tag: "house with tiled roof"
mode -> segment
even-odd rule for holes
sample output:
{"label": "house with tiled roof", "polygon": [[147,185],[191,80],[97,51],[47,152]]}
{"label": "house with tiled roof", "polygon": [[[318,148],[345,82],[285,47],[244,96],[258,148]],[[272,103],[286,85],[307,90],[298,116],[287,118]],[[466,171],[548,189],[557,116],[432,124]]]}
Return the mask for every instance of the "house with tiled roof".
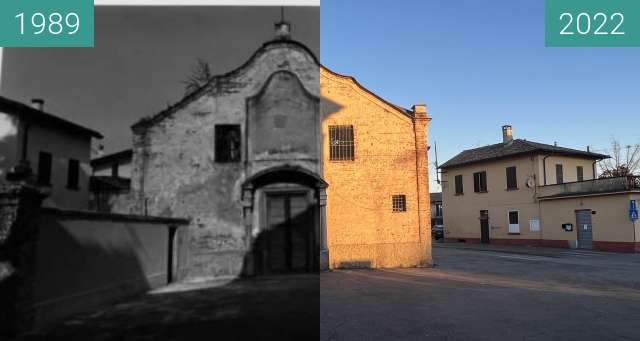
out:
{"label": "house with tiled roof", "polygon": [[102,135],[98,132],[45,111],[43,99],[33,99],[31,106],[15,100],[0,96],[0,186],[12,177],[31,179],[51,194],[44,201],[43,206],[71,209],[87,209],[89,204],[89,191],[90,159],[92,139],[102,139]]}
{"label": "house with tiled roof", "polygon": [[537,245],[618,251],[640,251],[639,231],[634,219],[629,213],[640,198],[640,181],[639,177],[598,178],[597,163],[610,156],[586,150],[581,150],[513,138],[512,126],[503,126],[503,142],[463,151],[441,165],[442,179],[445,238],[449,241],[521,245]]}

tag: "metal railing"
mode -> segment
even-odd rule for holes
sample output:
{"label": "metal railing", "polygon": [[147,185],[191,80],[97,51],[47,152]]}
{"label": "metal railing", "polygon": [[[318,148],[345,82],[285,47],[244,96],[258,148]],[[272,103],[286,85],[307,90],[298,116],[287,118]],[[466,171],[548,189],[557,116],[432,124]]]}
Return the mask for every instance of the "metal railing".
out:
{"label": "metal railing", "polygon": [[620,192],[636,190],[640,190],[640,176],[626,176],[624,177],[603,178],[597,179],[552,185],[540,186],[538,188],[538,197],[541,198],[548,197],[565,196],[581,194],[592,194],[603,193]]}

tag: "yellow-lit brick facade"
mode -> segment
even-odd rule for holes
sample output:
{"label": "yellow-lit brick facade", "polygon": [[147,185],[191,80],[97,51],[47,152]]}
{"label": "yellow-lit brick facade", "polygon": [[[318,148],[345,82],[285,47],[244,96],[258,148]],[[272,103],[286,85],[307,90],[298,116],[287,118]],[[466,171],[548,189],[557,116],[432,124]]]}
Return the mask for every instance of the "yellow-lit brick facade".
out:
{"label": "yellow-lit brick facade", "polygon": [[[321,88],[322,141],[323,177],[328,184],[326,214],[327,240],[330,268],[353,267],[369,267],[374,268],[427,266],[432,264],[427,142],[429,118],[424,105],[416,105],[409,111],[387,102],[361,86],[351,77],[339,75],[321,66],[320,84]],[[329,126],[353,126],[355,151],[353,160],[331,160]],[[393,195],[404,195],[406,199],[406,211],[394,212],[392,208]]]}

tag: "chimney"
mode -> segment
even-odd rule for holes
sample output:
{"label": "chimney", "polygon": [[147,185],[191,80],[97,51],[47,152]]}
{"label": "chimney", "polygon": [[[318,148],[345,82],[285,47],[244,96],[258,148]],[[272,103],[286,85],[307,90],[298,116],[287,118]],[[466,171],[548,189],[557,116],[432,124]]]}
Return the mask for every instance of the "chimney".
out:
{"label": "chimney", "polygon": [[416,104],[411,107],[415,117],[419,117],[421,116],[426,117],[427,115],[427,108],[426,104]]}
{"label": "chimney", "polygon": [[502,125],[503,143],[505,143],[513,141],[512,128],[512,126],[510,125],[504,125],[503,127]]}
{"label": "chimney", "polygon": [[31,100],[31,105],[34,109],[42,111],[44,111],[44,101],[43,99],[35,98]]}
{"label": "chimney", "polygon": [[278,40],[289,40],[291,37],[291,27],[290,23],[283,21],[279,21],[281,22],[275,23],[275,38]]}

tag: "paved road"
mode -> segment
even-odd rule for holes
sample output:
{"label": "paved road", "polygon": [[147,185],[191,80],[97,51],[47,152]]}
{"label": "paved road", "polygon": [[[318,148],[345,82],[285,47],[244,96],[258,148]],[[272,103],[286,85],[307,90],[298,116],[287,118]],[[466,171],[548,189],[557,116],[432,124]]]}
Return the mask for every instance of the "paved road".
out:
{"label": "paved road", "polygon": [[338,271],[321,274],[320,328],[321,340],[640,340],[640,255],[543,248],[470,246],[453,244],[435,244],[434,249],[435,268],[423,269],[366,270]]}
{"label": "paved road", "polygon": [[144,296],[89,315],[78,316],[38,334],[22,336],[20,340],[100,341],[159,340],[317,340],[319,336],[318,322],[319,318],[319,275],[290,275],[239,281],[173,285]]}

